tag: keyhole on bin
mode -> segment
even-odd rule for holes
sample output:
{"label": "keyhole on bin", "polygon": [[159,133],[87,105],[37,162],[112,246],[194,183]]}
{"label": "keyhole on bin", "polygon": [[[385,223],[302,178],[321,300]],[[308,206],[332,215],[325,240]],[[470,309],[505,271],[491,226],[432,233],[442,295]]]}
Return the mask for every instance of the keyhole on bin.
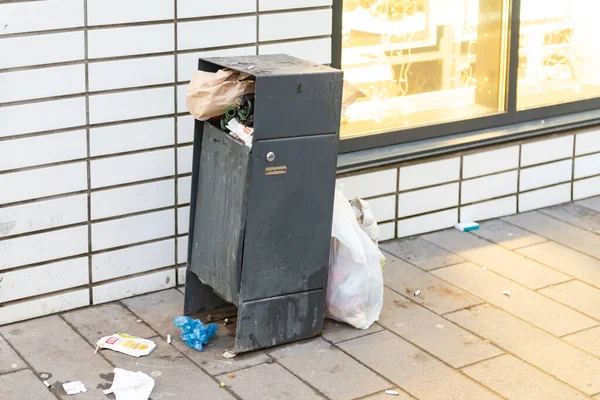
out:
{"label": "keyhole on bin", "polygon": [[302,92],[302,84],[300,84],[302,83],[298,84],[296,89],[296,93],[299,94]]}

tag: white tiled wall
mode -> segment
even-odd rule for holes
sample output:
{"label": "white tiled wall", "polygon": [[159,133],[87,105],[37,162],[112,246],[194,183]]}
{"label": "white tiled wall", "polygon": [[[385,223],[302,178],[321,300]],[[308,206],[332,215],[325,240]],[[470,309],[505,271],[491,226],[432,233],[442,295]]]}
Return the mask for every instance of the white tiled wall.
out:
{"label": "white tiled wall", "polygon": [[[600,130],[593,129],[563,136],[528,140],[522,143],[503,146],[489,150],[483,149],[431,161],[415,161],[381,170],[337,178],[339,183],[344,183],[346,197],[360,196],[369,201],[383,227],[382,239],[392,231],[390,217],[396,211],[396,237],[404,237],[451,227],[459,220],[463,222],[485,220],[527,211],[593,196],[600,196]],[[394,193],[397,197],[397,203],[388,200]],[[399,191],[393,191],[397,183]]]}
{"label": "white tiled wall", "polygon": [[[0,324],[87,305],[91,296],[94,302],[103,302],[176,285],[183,282],[182,266],[186,261],[194,122],[185,109],[185,91],[201,57],[287,53],[321,63],[331,63],[331,0],[232,0],[226,3],[192,0],[22,0],[0,2],[0,304]],[[395,235],[396,174],[394,170],[388,198],[380,200],[377,215],[390,221],[387,236]],[[22,285],[25,276],[33,276],[40,285]]]}
{"label": "white tiled wall", "polygon": [[[193,120],[185,110],[185,89],[196,68],[198,57],[286,53],[320,63],[331,63],[331,0],[232,0],[227,3],[191,0],[85,0],[51,0],[0,2],[0,156],[0,317],[0,324],[88,305],[90,301],[100,303],[184,283],[190,194]],[[459,220],[483,220],[571,200],[600,194],[600,130],[591,130],[566,135],[404,164],[339,178],[348,197],[360,196],[369,200],[379,221],[382,240],[422,233],[451,226]],[[36,284],[22,284],[33,276]]]}

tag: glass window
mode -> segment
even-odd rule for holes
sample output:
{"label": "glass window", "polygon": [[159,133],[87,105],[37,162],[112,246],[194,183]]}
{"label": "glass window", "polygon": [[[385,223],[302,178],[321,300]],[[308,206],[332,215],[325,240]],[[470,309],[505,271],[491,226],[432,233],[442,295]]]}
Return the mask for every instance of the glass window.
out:
{"label": "glass window", "polygon": [[585,99],[600,96],[600,23],[597,18],[600,7],[597,1],[583,0],[521,0],[521,15],[517,103],[518,110]]}
{"label": "glass window", "polygon": [[507,73],[508,0],[343,0],[342,65],[345,74],[344,103],[341,131],[342,139],[428,124],[465,119],[504,112],[506,100],[505,85]]}

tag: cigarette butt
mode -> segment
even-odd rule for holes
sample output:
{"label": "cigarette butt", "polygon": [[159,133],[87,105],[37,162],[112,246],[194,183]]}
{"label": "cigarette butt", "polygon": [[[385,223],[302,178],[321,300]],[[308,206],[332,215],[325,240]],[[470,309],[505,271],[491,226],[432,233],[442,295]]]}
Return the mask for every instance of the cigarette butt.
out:
{"label": "cigarette butt", "polygon": [[223,382],[220,382],[220,387],[224,387],[227,385]]}
{"label": "cigarette butt", "polygon": [[46,380],[44,380],[43,383],[47,388],[50,388],[51,386],[51,384]]}
{"label": "cigarette butt", "polygon": [[421,292],[420,290],[417,290],[414,292],[414,296],[419,296]]}
{"label": "cigarette butt", "polygon": [[229,378],[234,378],[235,376],[235,374],[233,373],[231,373],[229,374],[228,375]]}
{"label": "cigarette butt", "polygon": [[95,349],[94,354],[98,354],[97,353],[99,349],[99,346],[97,345]]}
{"label": "cigarette butt", "polygon": [[171,335],[167,335],[167,343],[170,344],[172,343]]}

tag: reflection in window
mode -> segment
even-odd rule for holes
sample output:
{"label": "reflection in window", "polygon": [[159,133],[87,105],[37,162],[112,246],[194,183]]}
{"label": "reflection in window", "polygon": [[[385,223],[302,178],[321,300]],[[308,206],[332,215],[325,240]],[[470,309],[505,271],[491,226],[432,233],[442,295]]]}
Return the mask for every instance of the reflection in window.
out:
{"label": "reflection in window", "polygon": [[505,109],[505,90],[507,34],[506,0],[343,0],[342,67],[345,73],[344,107],[341,133],[344,138],[395,130],[422,125],[469,118],[501,112]]}
{"label": "reflection in window", "polygon": [[517,107],[523,109],[567,102],[600,96],[600,23],[597,18],[600,7],[597,1],[581,0],[521,0],[521,19]]}

